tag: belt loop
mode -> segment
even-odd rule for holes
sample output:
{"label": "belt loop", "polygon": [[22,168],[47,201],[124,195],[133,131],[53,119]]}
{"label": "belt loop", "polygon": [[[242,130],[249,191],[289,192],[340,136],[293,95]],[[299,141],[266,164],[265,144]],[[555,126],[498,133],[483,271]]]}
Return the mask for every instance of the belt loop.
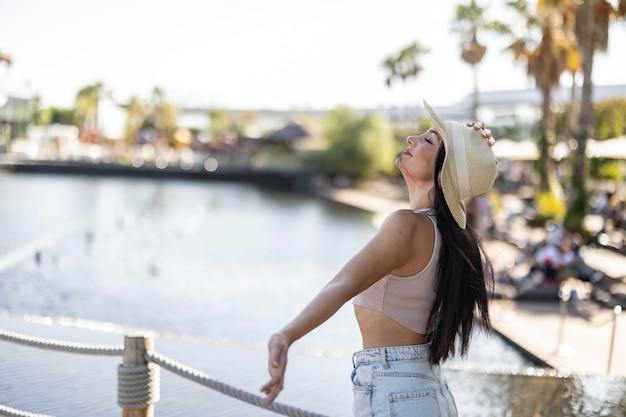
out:
{"label": "belt loop", "polygon": [[354,368],[356,368],[356,354],[355,352],[352,356],[353,369]]}
{"label": "belt loop", "polygon": [[387,348],[380,348],[380,352],[382,365],[384,369],[388,369],[389,367],[387,360],[386,349]]}

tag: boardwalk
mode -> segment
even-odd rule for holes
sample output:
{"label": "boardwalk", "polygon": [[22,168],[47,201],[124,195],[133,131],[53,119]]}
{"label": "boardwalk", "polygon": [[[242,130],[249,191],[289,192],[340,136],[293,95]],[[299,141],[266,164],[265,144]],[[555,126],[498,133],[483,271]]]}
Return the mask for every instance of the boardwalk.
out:
{"label": "boardwalk", "polygon": [[[492,316],[495,329],[503,336],[549,366],[568,373],[590,375],[606,375],[608,370],[609,355],[613,322],[613,313],[608,309],[598,313],[591,320],[569,313],[562,320],[559,303],[553,302],[495,300],[492,305]],[[626,317],[618,316],[616,322],[616,327],[613,356],[610,375],[626,377],[626,363],[623,352],[626,352]]]}

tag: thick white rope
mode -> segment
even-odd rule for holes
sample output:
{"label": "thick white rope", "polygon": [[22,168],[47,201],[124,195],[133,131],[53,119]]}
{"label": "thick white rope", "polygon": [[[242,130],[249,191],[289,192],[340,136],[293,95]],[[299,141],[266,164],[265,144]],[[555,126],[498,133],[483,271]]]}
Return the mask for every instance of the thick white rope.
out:
{"label": "thick white rope", "polygon": [[123,355],[124,348],[123,345],[104,345],[77,343],[73,343],[51,339],[33,337],[18,333],[7,331],[0,329],[0,339],[16,343],[53,350],[75,353],[96,355],[119,356]]}
{"label": "thick white rope", "polygon": [[[118,369],[118,403],[124,408],[142,408],[149,404],[155,403],[159,398],[158,369],[155,363],[176,374],[224,394],[264,409],[292,417],[327,417],[321,414],[310,412],[291,406],[275,402],[271,406],[266,406],[262,397],[213,379],[207,375],[155,352],[146,352],[145,362],[154,362],[148,366],[132,367],[121,365]],[[100,355],[122,356],[124,351],[124,345],[99,345],[76,343],[33,337],[0,329],[0,339],[16,343],[47,349],[76,353]],[[32,417],[28,414],[16,414],[20,416]],[[13,413],[6,416],[13,417]]]}
{"label": "thick white rope", "polygon": [[140,409],[156,403],[160,397],[160,367],[154,363],[150,363],[145,366],[129,366],[121,364],[118,368],[118,405],[124,409]]}
{"label": "thick white rope", "polygon": [[2,405],[0,405],[0,416],[9,417],[52,417],[52,416],[41,414],[32,413],[23,411],[17,409]]}
{"label": "thick white rope", "polygon": [[274,402],[270,406],[266,406],[262,397],[224,383],[215,380],[209,376],[194,369],[155,352],[150,351],[146,353],[145,360],[148,362],[153,362],[178,375],[219,392],[260,408],[267,409],[276,413],[293,417],[325,417],[324,415],[318,414],[280,403]]}

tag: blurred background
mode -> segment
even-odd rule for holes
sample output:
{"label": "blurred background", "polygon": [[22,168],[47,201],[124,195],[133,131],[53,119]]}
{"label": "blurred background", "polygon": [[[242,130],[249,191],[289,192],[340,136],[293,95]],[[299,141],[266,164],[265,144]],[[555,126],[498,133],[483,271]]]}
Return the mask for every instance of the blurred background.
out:
{"label": "blurred background", "polygon": [[[52,3],[34,1],[2,2],[0,36],[0,152],[4,161],[33,160],[62,160],[108,163],[137,167],[178,168],[214,172],[221,166],[291,170],[303,169],[339,180],[338,184],[396,175],[391,156],[403,147],[405,135],[424,129],[422,100],[427,99],[446,118],[484,121],[498,139],[506,139],[495,150],[505,160],[531,160],[534,192],[559,196],[568,209],[567,227],[582,232],[583,210],[590,198],[588,178],[617,181],[623,167],[614,161],[623,158],[619,142],[599,143],[624,135],[625,57],[619,46],[626,42],[623,1],[465,2],[444,1],[429,5],[407,0],[360,6],[348,1],[306,3],[242,1],[201,3],[190,1],[82,2],[69,0]],[[600,186],[618,202],[621,198],[613,183]],[[340,152],[356,153],[359,157],[347,162]]]}
{"label": "blurred background", "polygon": [[[120,334],[137,329],[155,330],[164,349],[175,358],[255,391],[265,380],[264,347],[268,335],[299,310],[373,234],[380,219],[396,202],[407,201],[402,181],[394,165],[395,156],[406,146],[405,137],[430,127],[421,104],[425,99],[446,119],[484,121],[496,139],[499,175],[493,191],[468,203],[470,222],[493,248],[506,247],[512,255],[497,265],[497,297],[509,300],[540,300],[557,311],[564,283],[573,286],[572,313],[594,323],[626,300],[624,287],[626,135],[626,9],[625,0],[495,1],[409,1],[361,2],[341,0],[118,1],[0,1],[0,327],[61,339],[119,343]],[[464,416],[623,415],[624,378],[608,377],[529,376],[520,370],[540,364],[521,346],[478,335],[467,364],[452,362],[450,382]],[[102,375],[102,384],[114,384],[115,363],[97,364],[69,356],[50,360],[50,352],[28,351],[1,343],[0,352],[0,403],[41,413],[107,415],[117,411],[114,388],[76,387],[76,381],[55,385],[54,378],[70,366],[76,379],[82,368]],[[361,343],[348,305],[322,327],[299,343],[286,400],[328,415],[347,415],[350,409],[349,358]],[[158,409],[168,415],[188,415],[189,410],[225,415],[263,415],[217,397],[210,401],[170,378]],[[337,191],[355,191],[347,206],[336,202]],[[362,201],[376,197],[385,202],[375,210]],[[610,344],[605,337],[594,340],[603,352]],[[320,377],[306,381],[306,373],[321,369]],[[598,250],[617,256],[608,263]],[[585,266],[573,268],[566,254]],[[519,311],[537,307],[515,303]],[[526,320],[547,320],[544,313]]]}

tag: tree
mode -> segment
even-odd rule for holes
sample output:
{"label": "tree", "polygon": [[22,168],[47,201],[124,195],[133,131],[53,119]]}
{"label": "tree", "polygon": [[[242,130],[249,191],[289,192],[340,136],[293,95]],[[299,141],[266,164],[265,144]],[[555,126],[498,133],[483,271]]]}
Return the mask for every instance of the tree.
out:
{"label": "tree", "polygon": [[215,108],[209,110],[210,124],[209,129],[211,145],[217,146],[221,143],[228,140],[233,124],[233,122],[229,114],[225,109]]}
{"label": "tree", "polygon": [[328,148],[321,156],[318,168],[322,173],[333,176],[345,176],[357,180],[370,178],[378,174],[388,174],[394,172],[394,156],[396,152],[392,130],[389,122],[379,116],[374,114],[359,118],[352,109],[342,106],[330,111],[326,117],[324,131],[325,137],[328,143]]}
{"label": "tree", "polygon": [[141,101],[136,97],[132,97],[128,103],[124,106],[127,112],[127,116],[125,124],[125,133],[124,135],[126,143],[131,146],[139,143],[139,136],[141,128],[149,112],[149,107],[146,103]]}
{"label": "tree", "polygon": [[37,126],[41,126],[43,124],[44,112],[42,105],[41,95],[37,94],[32,97],[31,106],[32,111],[31,118],[33,124]]}
{"label": "tree", "polygon": [[[594,103],[594,116],[593,130],[595,133],[594,138],[597,140],[604,140],[626,135],[626,98],[615,98]],[[592,158],[589,161],[589,174],[587,178],[596,179],[609,180],[614,184],[615,190],[619,189],[623,183],[625,171],[623,161],[614,159]]]}
{"label": "tree", "polygon": [[77,93],[75,101],[75,113],[78,123],[79,131],[82,138],[87,138],[90,140],[97,140],[99,133],[98,112],[99,102],[103,95],[103,85],[100,81],[94,84],[84,87]]}
{"label": "tree", "polygon": [[574,32],[582,58],[583,83],[578,124],[574,133],[576,144],[571,178],[572,182],[572,195],[565,221],[565,225],[569,230],[583,231],[588,202],[588,193],[586,182],[589,170],[586,157],[587,140],[591,134],[591,127],[593,122],[592,75],[595,51],[605,51],[608,45],[609,33],[609,27],[612,19],[622,18],[626,16],[626,0],[620,0],[615,9],[607,0],[581,0],[575,9],[575,23]]}
{"label": "tree", "polygon": [[521,33],[514,33],[512,29],[507,32],[513,37],[513,41],[506,49],[512,52],[516,60],[525,62],[528,74],[533,77],[534,81],[542,96],[541,128],[539,138],[539,173],[540,179],[539,192],[551,192],[551,188],[555,182],[551,182],[552,171],[551,160],[549,153],[550,148],[555,142],[554,117],[551,107],[552,99],[551,94],[552,88],[559,86],[562,73],[566,70],[568,63],[568,56],[573,50],[572,45],[565,33],[560,29],[564,26],[567,15],[560,6],[567,2],[555,1],[539,1],[534,14],[526,0],[517,0],[506,3],[517,11],[525,31]]}
{"label": "tree", "polygon": [[506,30],[505,25],[497,21],[487,21],[485,18],[485,9],[477,4],[475,0],[471,0],[470,5],[457,5],[455,19],[452,25],[452,29],[460,34],[461,42],[461,59],[471,66],[472,70],[474,91],[473,95],[472,112],[471,118],[477,121],[478,95],[477,66],[482,60],[486,52],[487,47],[478,41],[478,32],[485,29],[503,32]]}
{"label": "tree", "polygon": [[152,94],[150,106],[150,113],[147,122],[154,129],[155,139],[155,145],[158,147],[168,147],[172,145],[173,141],[173,135],[177,128],[177,109],[170,103],[165,100],[165,92],[159,87],[154,87]]}
{"label": "tree", "polygon": [[598,140],[608,139],[620,136],[626,136],[626,98],[616,98],[602,101],[595,103],[594,107],[595,119],[594,117],[593,130]]}
{"label": "tree", "polygon": [[51,107],[42,111],[41,123],[42,125],[51,124],[59,124],[76,125],[75,109],[67,109],[61,108]]}
{"label": "tree", "polygon": [[423,55],[428,53],[429,49],[424,47],[417,41],[400,50],[397,54],[388,56],[383,62],[383,66],[388,72],[386,79],[387,86],[390,87],[394,81],[398,80],[406,81],[406,80],[417,76],[423,68],[419,62],[419,60]]}

